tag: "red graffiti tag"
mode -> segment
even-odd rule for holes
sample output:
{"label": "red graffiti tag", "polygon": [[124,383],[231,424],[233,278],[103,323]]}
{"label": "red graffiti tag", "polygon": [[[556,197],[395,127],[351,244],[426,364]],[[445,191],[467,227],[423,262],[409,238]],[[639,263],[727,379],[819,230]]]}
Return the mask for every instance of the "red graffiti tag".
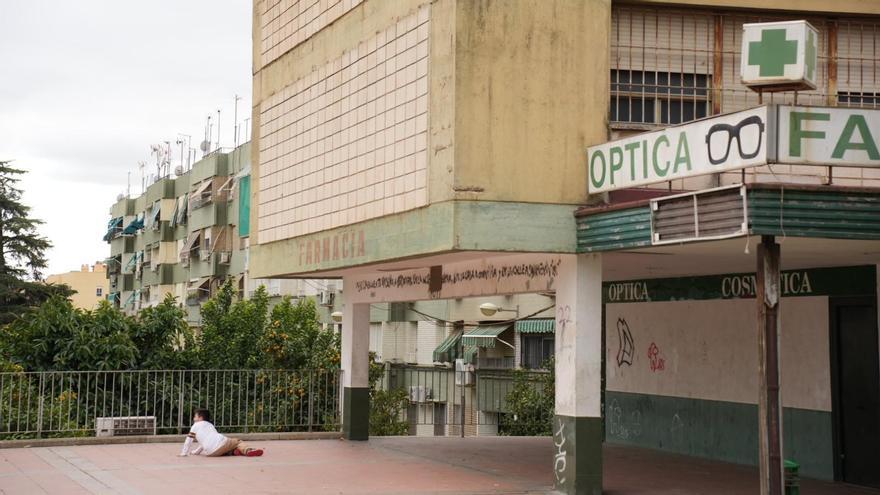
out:
{"label": "red graffiti tag", "polygon": [[650,366],[652,372],[663,371],[665,368],[665,359],[659,356],[660,351],[656,344],[652,342],[649,347],[647,354],[649,358]]}

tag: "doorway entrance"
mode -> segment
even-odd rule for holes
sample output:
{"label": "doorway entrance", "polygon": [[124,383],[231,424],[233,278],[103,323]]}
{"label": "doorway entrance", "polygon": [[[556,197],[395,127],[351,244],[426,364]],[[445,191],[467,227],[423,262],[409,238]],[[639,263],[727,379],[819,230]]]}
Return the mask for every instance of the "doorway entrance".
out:
{"label": "doorway entrance", "polygon": [[880,487],[880,472],[877,468],[877,460],[880,456],[880,360],[878,342],[877,311],[876,301],[872,298],[831,298],[830,313],[833,411],[835,423],[835,473],[839,480],[855,484]]}

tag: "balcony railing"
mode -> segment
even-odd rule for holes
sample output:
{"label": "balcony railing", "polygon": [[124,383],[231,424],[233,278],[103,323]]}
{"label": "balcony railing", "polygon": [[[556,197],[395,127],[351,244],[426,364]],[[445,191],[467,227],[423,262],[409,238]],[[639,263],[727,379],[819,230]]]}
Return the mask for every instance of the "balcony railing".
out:
{"label": "balcony railing", "polygon": [[115,435],[148,434],[174,434],[188,431],[194,408],[208,408],[219,431],[227,432],[335,431],[340,427],[339,398],[340,370],[146,370],[142,371],[84,371],[0,373],[0,439],[81,436],[93,436],[110,421]]}

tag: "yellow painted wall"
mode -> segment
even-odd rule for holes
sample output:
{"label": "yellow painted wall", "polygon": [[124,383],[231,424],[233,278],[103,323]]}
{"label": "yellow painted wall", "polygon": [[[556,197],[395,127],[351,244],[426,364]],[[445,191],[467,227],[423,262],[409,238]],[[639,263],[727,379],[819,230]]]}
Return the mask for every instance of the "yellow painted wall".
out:
{"label": "yellow painted wall", "polygon": [[586,199],[585,148],[607,139],[606,122],[608,89],[610,2],[605,0],[563,1],[522,0],[513,2],[481,2],[459,1],[456,8],[455,181],[456,198],[555,203],[584,203]]}
{"label": "yellow painted wall", "polygon": [[[70,297],[74,307],[91,310],[95,308],[101,300],[105,300],[109,290],[109,282],[103,265],[98,264],[96,271],[75,271],[59,274],[51,275],[46,278],[46,283],[57,284],[65,284],[71,287],[77,293]],[[96,290],[99,286],[102,290],[102,296],[96,296]]]}

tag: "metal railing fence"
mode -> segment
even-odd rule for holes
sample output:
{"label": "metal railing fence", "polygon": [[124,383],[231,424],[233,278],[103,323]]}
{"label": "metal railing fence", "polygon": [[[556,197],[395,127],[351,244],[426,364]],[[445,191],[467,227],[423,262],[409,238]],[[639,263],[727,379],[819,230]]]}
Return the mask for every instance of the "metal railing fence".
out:
{"label": "metal railing fence", "polygon": [[536,371],[499,369],[493,370],[457,371],[451,368],[399,365],[387,367],[382,389],[404,391],[408,400],[406,410],[401,412],[401,419],[409,422],[409,435],[432,436],[517,435],[549,434],[553,412],[553,395],[546,393],[553,388],[547,371]]}
{"label": "metal railing fence", "polygon": [[[336,431],[340,423],[340,382],[342,370],[329,370],[153,370],[131,371],[72,371],[0,373],[0,439],[7,439],[96,435],[97,418],[117,419],[110,423],[114,435],[141,434],[146,429],[157,434],[172,434],[186,432],[191,423],[192,410],[205,407],[211,411],[213,424],[222,432]],[[135,421],[119,421],[120,418],[139,419]]]}

